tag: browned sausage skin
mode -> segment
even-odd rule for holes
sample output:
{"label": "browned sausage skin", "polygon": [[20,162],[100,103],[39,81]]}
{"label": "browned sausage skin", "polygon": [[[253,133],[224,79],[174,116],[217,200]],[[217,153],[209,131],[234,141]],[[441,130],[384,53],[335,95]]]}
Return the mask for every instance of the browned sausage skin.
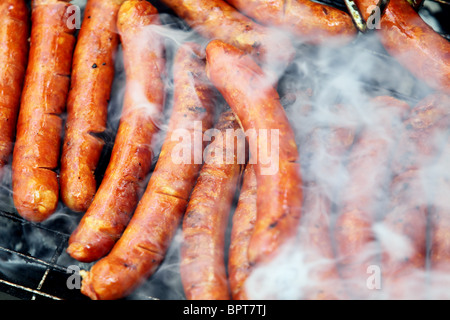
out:
{"label": "browned sausage skin", "polygon": [[389,166],[396,143],[394,139],[398,125],[410,108],[408,104],[394,98],[382,96],[371,100],[376,119],[375,123],[363,128],[350,152],[347,166],[348,174],[348,181],[342,188],[339,210],[333,230],[333,234],[338,262],[339,272],[347,287],[349,297],[358,299],[365,298],[372,293],[366,286],[367,268],[371,265],[376,263],[378,246],[374,232],[373,226],[379,217],[379,212],[382,207],[383,201],[379,197],[381,192],[389,183],[390,175]]}
{"label": "browned sausage skin", "polygon": [[165,71],[165,61],[163,44],[160,36],[148,26],[160,24],[157,10],[146,1],[125,1],[118,14],[118,26],[122,41],[126,78],[127,82],[121,119],[110,161],[101,184],[92,203],[82,219],[78,227],[70,237],[68,251],[71,256],[80,261],[91,262],[97,260],[107,254],[111,249],[124,230],[142,194],[144,188],[143,183],[151,168],[154,151],[153,135],[159,131],[164,101],[164,83],[162,77]]}
{"label": "browned sausage skin", "polygon": [[251,272],[252,268],[248,259],[248,245],[250,241],[256,219],[257,188],[257,184],[254,165],[248,164],[245,169],[243,177],[243,181],[237,206],[232,219],[232,225],[229,252],[228,269],[231,298],[235,300],[246,300],[249,298],[246,292],[245,283]]}
{"label": "browned sausage skin", "polygon": [[[380,22],[380,30],[375,30],[386,50],[414,75],[426,83],[432,88],[446,93],[450,93],[450,42],[438,34],[426,23],[406,0],[391,0],[386,8]],[[377,0],[355,0],[358,7],[366,20],[370,14],[370,7],[377,4]]]}
{"label": "browned sausage skin", "polygon": [[75,211],[85,212],[93,200],[97,185],[94,173],[105,142],[92,134],[105,131],[107,116],[107,109],[110,97],[110,92],[115,72],[114,68],[115,56],[119,38],[116,28],[117,13],[123,0],[89,0],[86,4],[84,19],[78,37],[73,60],[71,87],[68,98],[66,127],[61,162],[61,197],[66,206]]}
{"label": "browned sausage skin", "polygon": [[[176,161],[178,148],[187,149],[192,159],[195,153],[194,145],[188,142],[193,141],[197,135],[201,135],[212,126],[214,103],[216,93],[206,77],[205,66],[199,46],[195,44],[185,44],[178,50],[174,63],[174,97],[173,108],[166,137],[162,147],[160,155],[145,192],[130,222],[125,231],[110,253],[94,265],[89,273],[84,277],[81,291],[92,299],[116,299],[126,296],[155,271],[161,262],[185,212],[192,189],[195,184],[201,164],[194,161],[185,163]],[[181,133],[186,138],[179,142],[177,133]],[[193,125],[197,121],[201,126]]]}
{"label": "browned sausage skin", "polygon": [[[313,266],[308,276],[311,281],[303,289],[305,299],[316,300],[344,299],[348,297],[341,281],[336,260],[333,241],[331,233],[335,217],[334,206],[337,202],[336,196],[339,192],[340,185],[330,181],[328,177],[335,177],[341,174],[344,169],[347,157],[356,138],[357,130],[357,125],[348,125],[344,127],[331,127],[327,128],[319,127],[313,129],[300,144],[301,149],[305,154],[302,158],[304,171],[309,173],[304,179],[304,199],[301,225],[298,240],[300,249],[304,254],[304,258],[306,266]],[[336,116],[341,116],[347,109],[339,105],[330,112],[336,112]],[[324,153],[327,160],[323,161]]]}
{"label": "browned sausage skin", "polygon": [[74,35],[75,29],[70,29],[67,24],[69,3],[63,1],[35,0],[32,5],[32,24],[30,52],[20,110],[18,118],[16,141],[13,154],[13,195],[14,203],[19,214],[32,221],[40,222],[48,218],[56,209],[59,198],[59,183],[57,174],[54,170],[58,167],[62,129],[62,120],[61,115],[65,109],[67,95],[69,88],[71,65],[75,39]]}
{"label": "browned sausage skin", "polygon": [[258,61],[262,64],[265,69],[269,70],[275,74],[286,67],[294,57],[295,53],[292,43],[288,36],[280,32],[276,32],[257,23],[242,14],[226,2],[222,0],[161,0],[169,7],[181,18],[185,20],[193,29],[205,38],[210,40],[219,39],[232,45],[250,54]]}
{"label": "browned sausage skin", "polygon": [[[280,246],[297,233],[301,213],[302,197],[302,183],[297,146],[292,128],[280,103],[278,94],[262,70],[252,58],[241,50],[220,40],[213,40],[208,44],[206,51],[208,64],[208,76],[230,106],[237,116],[245,131],[254,130],[258,146],[272,150],[270,165],[264,165],[262,159],[254,159],[258,186],[257,205],[257,219],[248,252],[251,264],[270,258]],[[278,136],[278,146],[277,140],[265,139],[261,130],[267,130],[267,137],[274,137]],[[257,156],[253,152],[252,157]]]}
{"label": "browned sausage skin", "polygon": [[[195,187],[192,192],[183,222],[182,233],[180,272],[182,282],[187,300],[230,300],[230,295],[225,263],[225,232],[228,226],[228,219],[234,197],[244,164],[239,162],[237,150],[245,148],[245,141],[239,139],[231,144],[226,141],[227,129],[236,132],[241,129],[232,111],[225,111],[220,117],[215,127],[220,133],[205,151],[205,163],[201,170]],[[232,162],[228,156],[233,155]]]}
{"label": "browned sausage skin", "polygon": [[24,1],[10,0],[0,2],[0,14],[2,18],[0,22],[0,45],[0,107],[0,179],[3,175],[3,167],[10,161],[10,157],[12,153],[15,134],[17,117],[20,105],[20,101],[26,69],[29,47],[28,41],[30,24],[29,21],[29,11]]}
{"label": "browned sausage skin", "polygon": [[275,26],[287,31],[300,40],[312,44],[321,45],[344,44],[353,39],[356,34],[356,29],[350,16],[345,12],[333,7],[322,4],[309,0],[292,0],[288,1],[276,0],[226,0],[240,11],[264,25]]}
{"label": "browned sausage skin", "polygon": [[[433,218],[430,214],[433,210],[430,205],[435,200],[429,196],[434,193],[427,181],[432,179],[432,174],[429,169],[433,167],[442,150],[439,141],[449,124],[450,109],[446,108],[449,104],[448,98],[440,94],[432,94],[421,100],[413,109],[401,128],[402,132],[394,159],[393,171],[394,177],[390,186],[389,201],[386,212],[381,219],[383,231],[396,236],[400,247],[396,247],[390,242],[382,242],[381,247],[381,256],[383,288],[390,299],[407,299],[411,297],[418,297],[425,298],[427,253],[427,244],[429,236],[433,239],[432,233],[428,235]],[[431,266],[433,259],[431,254]]]}

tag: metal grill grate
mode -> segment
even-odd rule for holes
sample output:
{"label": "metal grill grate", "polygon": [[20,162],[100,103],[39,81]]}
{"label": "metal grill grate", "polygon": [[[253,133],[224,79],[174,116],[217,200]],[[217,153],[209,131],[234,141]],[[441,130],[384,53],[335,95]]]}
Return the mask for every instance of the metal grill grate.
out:
{"label": "metal grill grate", "polygon": [[[50,220],[40,224],[28,222],[17,215],[12,204],[10,175],[6,174],[0,189],[0,299],[14,299],[33,300],[50,299],[54,300],[65,299],[88,299],[77,290],[68,288],[67,283],[69,276],[68,267],[72,265],[87,269],[91,265],[76,262],[65,253],[69,236],[82,216],[69,211],[61,205],[57,212]],[[129,298],[133,299],[177,299],[183,297],[178,276],[175,270],[178,256],[177,248],[171,248],[160,271],[149,280],[147,290],[142,290]],[[393,84],[385,83],[375,77],[364,79],[367,90],[379,94],[389,94],[396,97],[414,102],[420,99],[425,92],[419,83],[413,81],[409,87],[400,90]],[[380,65],[393,66],[397,63],[380,48],[380,50],[366,49],[361,45],[360,50],[366,50],[367,54],[380,62]],[[344,3],[340,0],[321,0],[322,3],[333,5],[341,9],[346,10]],[[450,6],[442,0],[426,0],[435,4],[442,5],[448,14]],[[333,65],[340,65],[340,61],[330,61],[329,73],[333,73]],[[103,157],[105,163],[108,158],[108,153],[111,149],[106,148]],[[447,26],[443,26],[442,34],[448,34]],[[427,15],[433,16],[433,12],[425,8]],[[405,70],[405,77],[413,78]],[[176,284],[170,288],[167,283]],[[166,278],[174,278],[168,282]],[[152,1],[159,7],[156,1]],[[346,55],[336,55],[341,57]]]}

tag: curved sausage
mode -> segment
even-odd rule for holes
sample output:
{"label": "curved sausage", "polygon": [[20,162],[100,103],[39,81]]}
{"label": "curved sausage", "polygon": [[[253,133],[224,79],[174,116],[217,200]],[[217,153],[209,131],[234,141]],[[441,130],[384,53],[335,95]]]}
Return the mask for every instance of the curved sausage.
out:
{"label": "curved sausage", "polygon": [[345,44],[356,36],[357,31],[350,16],[345,12],[333,7],[309,0],[292,0],[288,1],[276,0],[228,0],[226,1],[246,15],[265,25],[278,27],[289,32],[294,36],[305,42],[312,44],[319,45]]}
{"label": "curved sausage", "polygon": [[347,167],[348,175],[347,182],[342,188],[338,215],[333,230],[339,272],[346,285],[349,297],[358,298],[367,297],[371,292],[366,286],[367,268],[371,265],[376,263],[378,246],[373,229],[373,225],[378,218],[378,211],[382,209],[384,190],[389,183],[390,175],[389,166],[393,151],[396,144],[394,138],[398,129],[398,125],[410,108],[405,102],[389,97],[382,96],[370,101],[374,107],[374,123],[367,124],[362,130],[349,155]]}
{"label": "curved sausage", "polygon": [[194,30],[207,39],[219,39],[232,45],[250,54],[265,67],[275,72],[283,69],[290,63],[294,56],[295,52],[289,37],[279,32],[275,32],[255,22],[242,14],[223,0],[161,0],[167,5],[181,18],[185,20]]}
{"label": "curved sausage", "polygon": [[101,184],[92,203],[69,240],[68,253],[74,258],[80,261],[89,262],[95,261],[107,254],[111,249],[124,230],[144,190],[144,181],[151,168],[154,154],[152,141],[153,137],[159,130],[163,108],[165,91],[162,76],[165,71],[165,59],[162,38],[148,27],[160,23],[157,10],[145,1],[125,1],[118,12],[118,26],[122,41],[126,78],[126,88],[121,118],[110,161]]}
{"label": "curved sausage", "polygon": [[[248,251],[249,259],[251,264],[270,258],[284,242],[297,234],[301,211],[302,199],[302,180],[298,161],[299,157],[294,133],[284,110],[280,103],[278,94],[262,70],[252,58],[241,50],[220,40],[213,40],[206,47],[208,75],[212,82],[221,93],[237,116],[247,134],[256,134],[256,138],[249,139],[250,149],[257,147],[260,158],[253,151],[251,160],[255,165],[258,186],[257,197],[257,218]],[[269,159],[263,159],[264,150],[271,154]]]}
{"label": "curved sausage", "polygon": [[[380,22],[380,29],[376,30],[381,42],[387,51],[415,76],[423,81],[432,88],[446,93],[450,93],[450,42],[434,31],[420,16],[406,0],[391,0],[387,6]],[[370,14],[369,8],[378,2],[375,0],[355,0],[364,18],[367,19]]]}
{"label": "curved sausage", "polygon": [[239,200],[232,219],[230,244],[228,256],[228,275],[231,297],[234,300],[249,300],[245,288],[245,282],[251,272],[251,266],[248,259],[248,245],[250,241],[256,219],[257,203],[257,185],[254,165],[248,164],[245,169],[243,177],[243,181],[239,196]]}
{"label": "curved sausage", "polygon": [[[225,263],[225,232],[228,226],[228,218],[244,164],[238,162],[238,150],[245,146],[244,136],[231,144],[227,141],[226,136],[229,129],[234,134],[241,130],[235,116],[232,111],[225,111],[220,117],[215,127],[220,132],[206,149],[205,163],[202,168],[195,187],[192,192],[183,222],[182,230],[183,238],[181,245],[181,251],[180,274],[187,300],[230,300],[230,295]],[[233,156],[232,161],[228,161],[231,154]]]}
{"label": "curved sausage", "polygon": [[[329,177],[335,177],[340,175],[355,139],[357,130],[356,125],[346,127],[332,127],[326,128],[320,127],[314,128],[305,141],[300,144],[300,149],[307,153],[302,159],[305,164],[304,171],[308,173],[304,179],[304,200],[298,246],[304,255],[304,262],[310,269],[308,276],[310,281],[303,289],[305,299],[314,300],[346,299],[347,295],[340,280],[331,233],[333,227],[334,217],[333,203],[339,187],[334,180],[329,181]],[[341,106],[337,107],[336,112],[344,112]]]}
{"label": "curved sausage", "polygon": [[67,94],[69,89],[72,56],[75,43],[74,30],[67,27],[69,3],[55,0],[37,0],[33,2],[30,52],[20,110],[18,118],[16,141],[13,153],[12,175],[13,191],[13,200],[19,214],[28,220],[40,222],[48,218],[56,209],[59,199],[59,181],[55,171],[59,162],[62,127],[62,120],[61,115],[65,110]]}
{"label": "curved sausage", "polygon": [[115,55],[119,39],[116,28],[117,13],[123,0],[89,0],[86,5],[83,22],[78,37],[73,59],[71,87],[67,104],[67,120],[61,160],[61,197],[66,206],[74,211],[85,212],[93,200],[97,187],[97,183],[94,175],[105,142],[93,134],[105,131],[107,118],[107,109],[110,97],[110,92],[115,72],[114,67]]}
{"label": "curved sausage", "polygon": [[[193,44],[186,44],[178,50],[174,63],[174,97],[173,108],[166,137],[162,147],[160,155],[145,192],[130,222],[119,240],[108,255],[97,262],[83,279],[81,292],[93,299],[116,299],[126,296],[155,271],[163,259],[167,249],[180,223],[187,206],[189,197],[194,186],[201,166],[201,162],[192,161],[196,153],[193,142],[207,130],[211,128],[213,121],[214,100],[215,91],[206,77],[204,61],[200,58],[200,46]],[[182,154],[183,150],[190,157],[190,161],[184,162]],[[203,142],[199,147],[203,153]],[[181,137],[182,141],[177,140]]]}
{"label": "curved sausage", "polygon": [[17,116],[19,112],[20,101],[27,64],[29,48],[28,40],[30,23],[29,22],[29,11],[24,1],[9,0],[0,3],[0,13],[2,17],[0,21],[0,30],[2,30],[0,37],[0,97],[0,179],[3,174],[3,167],[10,161],[10,157],[12,153],[16,127]]}

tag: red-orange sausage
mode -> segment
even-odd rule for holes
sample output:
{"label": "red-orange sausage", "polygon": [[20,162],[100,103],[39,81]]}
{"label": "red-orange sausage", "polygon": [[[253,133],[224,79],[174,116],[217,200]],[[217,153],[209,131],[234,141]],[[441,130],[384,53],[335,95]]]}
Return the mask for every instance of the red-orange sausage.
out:
{"label": "red-orange sausage", "polygon": [[163,43],[161,37],[150,26],[160,24],[157,10],[146,1],[124,1],[118,13],[118,27],[121,35],[126,76],[126,88],[122,113],[120,122],[110,161],[101,184],[92,203],[69,240],[68,254],[79,261],[90,262],[100,259],[109,252],[124,230],[144,190],[144,181],[151,168],[154,151],[153,135],[159,131],[163,107],[165,91],[162,76],[165,71],[165,61]]}
{"label": "red-orange sausage", "polygon": [[85,212],[93,200],[97,185],[94,173],[101,155],[104,144],[103,140],[93,134],[102,132],[106,129],[107,111],[111,88],[115,72],[115,55],[119,39],[116,27],[117,13],[123,0],[88,0],[85,8],[84,17],[79,34],[74,54],[70,89],[67,106],[67,120],[61,160],[61,197],[66,206],[74,211]]}
{"label": "red-orange sausage", "polygon": [[256,139],[249,139],[251,150],[255,148],[251,146],[255,140],[261,157],[262,150],[267,150],[271,155],[267,164],[263,164],[264,159],[259,159],[253,150],[252,156],[257,178],[258,189],[257,202],[257,219],[249,247],[249,253],[250,264],[270,258],[285,241],[293,237],[297,232],[301,213],[302,197],[302,180],[300,172],[299,157],[294,133],[279,100],[278,94],[271,84],[267,82],[267,77],[253,59],[237,48],[220,40],[214,40],[209,43],[206,49],[208,74],[210,79],[223,96],[237,116],[247,134],[252,135],[252,132],[256,134]]}
{"label": "red-orange sausage", "polygon": [[293,59],[295,52],[289,37],[279,32],[274,33],[270,28],[267,28],[255,22],[244,15],[223,0],[161,0],[167,5],[180,17],[186,21],[194,30],[207,39],[219,39],[232,45],[250,54],[258,61],[262,63],[273,71],[278,71],[278,67],[282,70]]}
{"label": "red-orange sausage", "polygon": [[229,285],[226,272],[225,258],[225,232],[228,226],[228,219],[231,208],[244,163],[239,163],[238,154],[239,149],[245,148],[245,141],[241,138],[231,144],[226,140],[227,130],[236,133],[241,129],[232,111],[225,111],[220,117],[215,127],[220,132],[205,151],[206,155],[204,159],[205,163],[202,168],[195,187],[192,192],[183,222],[182,231],[183,237],[181,248],[180,274],[187,300],[230,300]]}
{"label": "red-orange sausage", "polygon": [[[441,95],[430,95],[418,103],[412,110],[410,115],[405,121],[402,129],[403,133],[399,143],[394,161],[394,172],[395,176],[390,187],[390,196],[388,209],[381,220],[383,229],[389,233],[381,245],[383,289],[390,299],[416,299],[425,298],[427,241],[427,235],[428,221],[432,220],[429,209],[434,200],[431,195],[433,186],[440,184],[432,182],[430,168],[435,166],[436,159],[442,151],[442,141],[450,121],[449,99]],[[388,236],[392,234],[399,238],[397,248]],[[445,230],[444,223],[439,223],[437,227]],[[435,190],[443,190],[440,186]],[[442,172],[437,173],[441,176]]]}
{"label": "red-orange sausage", "polygon": [[[333,205],[334,197],[337,192],[335,185],[329,182],[329,177],[336,177],[343,166],[347,155],[353,144],[356,134],[356,127],[343,127],[315,128],[309,135],[307,140],[300,144],[301,150],[312,155],[302,157],[306,162],[303,170],[308,173],[304,183],[304,199],[300,233],[298,242],[299,248],[304,254],[305,259],[304,263],[311,268],[308,276],[310,283],[303,290],[305,299],[316,300],[343,299],[347,297],[342,285],[337,267],[331,233],[334,218]],[[325,152],[327,161],[323,161]],[[339,113],[345,109],[337,109]]]}
{"label": "red-orange sausage", "polygon": [[[155,271],[163,259],[184,214],[202,162],[193,161],[197,152],[203,153],[204,143],[199,146],[193,143],[207,130],[211,128],[213,121],[214,100],[215,91],[206,77],[204,61],[200,57],[200,46],[193,44],[186,44],[177,51],[174,63],[174,103],[167,133],[159,158],[146,190],[126,230],[108,255],[96,263],[83,279],[81,292],[93,299],[116,299],[126,296]],[[187,155],[190,159],[185,162],[183,158]]]}
{"label": "red-orange sausage", "polygon": [[[448,200],[448,196],[450,193],[450,176],[448,168],[450,161],[450,97],[438,94],[434,94],[422,100],[415,109],[417,111],[414,123],[410,126],[421,136],[421,141],[428,146],[424,151],[428,165],[424,169],[428,179],[423,183],[429,197],[428,213],[429,233],[430,242],[429,249],[429,286],[427,291],[429,299],[448,299],[449,297],[447,288],[449,284],[448,275],[450,268],[450,243],[449,239],[450,229],[450,208]],[[424,181],[423,175],[421,181]]]}
{"label": "red-orange sausage", "polygon": [[367,272],[369,266],[376,263],[377,247],[375,236],[372,228],[377,218],[377,213],[381,208],[383,192],[382,191],[389,182],[389,166],[395,144],[396,126],[410,109],[407,103],[388,97],[379,97],[371,101],[376,108],[373,112],[381,112],[376,114],[375,124],[369,124],[365,127],[352,148],[347,166],[348,174],[348,181],[342,189],[338,215],[333,230],[339,272],[347,287],[349,296],[355,298],[363,298],[372,293],[366,286]]}
{"label": "red-orange sausage", "polygon": [[19,111],[20,101],[26,69],[29,47],[28,41],[29,33],[29,11],[24,0],[9,0],[0,2],[0,14],[2,18],[0,21],[0,83],[0,179],[3,174],[3,168],[9,161],[12,153],[17,117]]}
{"label": "red-orange sausage", "polygon": [[[434,31],[420,16],[406,0],[391,0],[387,6],[380,22],[380,29],[376,30],[379,37],[386,50],[414,75],[426,83],[433,88],[448,93],[450,92],[450,42]],[[364,18],[367,19],[371,12],[370,7],[378,2],[377,0],[355,0]]]}
{"label": "red-orange sausage", "polygon": [[59,198],[59,181],[55,171],[59,162],[62,127],[61,115],[65,110],[67,94],[69,89],[72,56],[75,43],[74,29],[70,29],[67,24],[69,17],[68,8],[70,4],[64,1],[50,0],[35,0],[32,4],[32,24],[30,52],[20,110],[18,118],[16,141],[13,153],[12,176],[14,203],[19,214],[28,220],[40,222],[48,218],[56,209]]}
{"label": "red-orange sausage", "polygon": [[251,272],[252,268],[248,259],[248,245],[250,241],[256,219],[257,203],[257,185],[254,165],[248,164],[245,169],[243,177],[243,181],[237,206],[234,213],[232,220],[230,244],[228,256],[228,276],[231,294],[231,298],[235,300],[246,300],[249,298],[245,289],[245,283]]}
{"label": "red-orange sausage", "polygon": [[226,0],[240,11],[264,25],[278,27],[289,32],[303,41],[313,44],[329,45],[334,43],[338,44],[342,44],[346,43],[356,35],[356,29],[350,16],[345,12],[333,7],[309,0],[292,0],[288,1],[276,0]]}

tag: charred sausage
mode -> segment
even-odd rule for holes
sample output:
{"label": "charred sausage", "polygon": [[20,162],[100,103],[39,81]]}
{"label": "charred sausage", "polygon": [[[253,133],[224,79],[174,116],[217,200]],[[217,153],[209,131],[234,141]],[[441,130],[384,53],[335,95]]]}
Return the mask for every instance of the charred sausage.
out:
{"label": "charred sausage", "polygon": [[47,219],[56,209],[59,199],[59,183],[57,174],[54,170],[58,167],[62,129],[62,120],[61,116],[65,109],[70,79],[72,56],[75,43],[74,29],[69,28],[67,22],[69,18],[69,2],[53,0],[35,0],[32,4],[32,23],[30,51],[17,127],[16,142],[14,148],[12,170],[13,200],[18,213],[26,219],[37,222],[41,222]]}
{"label": "charred sausage", "polygon": [[357,298],[367,297],[370,292],[366,286],[367,268],[377,261],[377,241],[372,227],[378,218],[378,213],[382,206],[382,191],[389,183],[390,175],[389,166],[396,143],[394,137],[399,124],[410,108],[408,104],[394,98],[382,96],[372,100],[375,122],[364,127],[351,151],[347,165],[348,175],[348,181],[342,189],[338,215],[332,232],[337,256],[339,273],[344,281],[350,297]]}
{"label": "charred sausage", "polygon": [[95,172],[105,142],[94,134],[104,132],[106,127],[107,115],[107,109],[110,97],[110,93],[115,71],[115,56],[119,38],[116,28],[117,13],[123,0],[89,0],[86,5],[83,22],[78,37],[73,59],[71,87],[68,98],[66,127],[61,160],[61,197],[66,206],[74,211],[85,212],[93,200],[97,187]]}
{"label": "charred sausage", "polygon": [[3,167],[10,161],[10,157],[12,153],[15,134],[17,117],[19,110],[21,94],[26,70],[29,47],[28,41],[29,33],[29,11],[24,1],[3,1],[0,5],[0,10],[2,18],[0,22],[0,30],[4,30],[0,35],[0,42],[2,46],[0,53],[1,68],[0,73],[0,90],[1,94],[0,107],[0,177],[3,176]]}
{"label": "charred sausage", "polygon": [[272,31],[248,18],[223,0],[161,0],[167,5],[181,18],[185,20],[193,29],[205,38],[210,40],[219,39],[232,45],[250,54],[262,64],[264,68],[273,72],[284,70],[287,64],[293,59],[295,52],[289,37],[281,33]]}
{"label": "charred sausage", "polygon": [[[97,262],[83,279],[81,292],[93,299],[116,299],[126,296],[155,271],[161,262],[185,212],[191,192],[197,178],[202,162],[193,161],[184,162],[178,154],[184,150],[192,161],[195,155],[193,140],[212,127],[215,92],[205,75],[205,64],[201,57],[200,47],[195,44],[185,44],[177,53],[174,63],[174,102],[166,138],[163,144],[160,155],[145,192],[130,222],[119,240],[108,255]],[[180,135],[186,139],[179,141]],[[206,145],[202,142],[201,149]],[[199,125],[195,126],[196,121]]]}
{"label": "charred sausage", "polygon": [[[218,89],[238,118],[249,139],[250,149],[255,151],[255,140],[260,158],[251,151],[251,160],[255,165],[258,186],[257,195],[257,218],[248,251],[250,264],[253,264],[270,258],[285,241],[295,236],[298,230],[302,201],[302,180],[300,171],[299,156],[295,139],[294,133],[284,110],[280,103],[278,94],[264,72],[252,58],[241,50],[220,40],[212,40],[206,48],[208,75],[214,85]],[[263,159],[264,150],[271,150],[270,159]],[[252,132],[257,135],[255,139],[250,139]]]}
{"label": "charred sausage", "polygon": [[248,259],[248,247],[254,227],[256,219],[257,205],[257,185],[254,165],[248,164],[245,169],[243,177],[243,181],[239,196],[238,203],[232,219],[230,244],[228,256],[228,274],[231,298],[235,300],[245,300],[249,299],[245,287],[245,282],[249,276],[252,268]]}
{"label": "charred sausage", "polygon": [[309,0],[296,0],[286,1],[278,0],[274,1],[260,0],[226,0],[232,5],[240,11],[264,25],[266,25],[278,27],[289,32],[294,36],[305,42],[318,45],[342,44],[346,43],[356,35],[356,29],[350,16],[345,12],[333,7]]}
{"label": "charred sausage", "polygon": [[[391,0],[387,6],[380,22],[380,29],[376,31],[385,49],[403,65],[408,70],[419,79],[423,81],[432,88],[446,93],[450,93],[450,42],[434,31],[420,16],[406,0]],[[355,0],[364,18],[367,19],[371,12],[371,6],[376,5],[377,0]]]}
{"label": "charred sausage", "polygon": [[228,226],[229,215],[244,163],[239,163],[238,150],[245,147],[244,135],[240,135],[242,139],[237,138],[236,142],[230,143],[226,138],[229,130],[234,134],[241,129],[232,111],[225,111],[220,117],[215,127],[219,133],[205,151],[205,163],[202,168],[195,187],[192,192],[183,222],[182,230],[183,238],[181,246],[181,253],[180,272],[182,282],[187,299],[192,300],[230,300],[229,285],[226,272],[225,257],[225,232]]}
{"label": "charred sausage", "polygon": [[164,101],[164,83],[162,77],[165,71],[165,61],[163,43],[161,37],[155,32],[151,30],[149,26],[159,24],[159,19],[156,8],[144,1],[131,0],[125,2],[120,8],[118,15],[118,26],[122,41],[126,77],[127,81],[122,114],[111,157],[105,175],[92,203],[69,240],[68,253],[74,258],[80,261],[89,262],[95,261],[107,254],[111,249],[124,230],[144,190],[144,181],[151,168],[154,154],[153,145],[153,135],[159,131]]}

